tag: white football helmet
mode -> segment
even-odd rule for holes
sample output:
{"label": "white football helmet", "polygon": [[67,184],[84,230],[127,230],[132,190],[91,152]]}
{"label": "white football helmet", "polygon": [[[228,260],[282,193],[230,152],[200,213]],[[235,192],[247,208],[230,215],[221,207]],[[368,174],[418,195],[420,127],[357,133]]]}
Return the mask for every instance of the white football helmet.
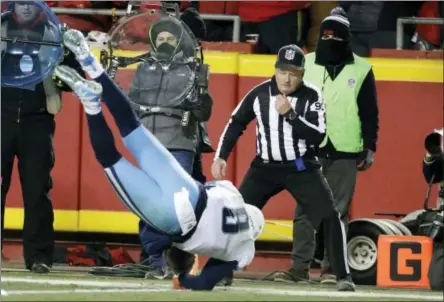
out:
{"label": "white football helmet", "polygon": [[252,235],[255,240],[263,233],[265,226],[265,219],[263,214],[261,210],[258,208],[254,206],[245,203],[245,207],[249,220],[250,229],[252,233]]}

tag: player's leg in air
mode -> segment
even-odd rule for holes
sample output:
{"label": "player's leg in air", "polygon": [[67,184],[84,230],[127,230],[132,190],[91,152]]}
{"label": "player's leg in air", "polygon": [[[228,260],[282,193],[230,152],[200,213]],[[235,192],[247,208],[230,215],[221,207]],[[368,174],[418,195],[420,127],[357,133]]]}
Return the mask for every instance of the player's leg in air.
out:
{"label": "player's leg in air", "polygon": [[[166,234],[178,236],[187,233],[197,224],[195,211],[198,205],[200,190],[197,184],[163,146],[137,119],[126,95],[107,74],[92,53],[82,33],[76,30],[68,30],[64,35],[64,43],[76,56],[83,69],[94,81],[89,81],[84,79],[74,70],[66,66],[57,67],[55,73],[63,81],[72,88],[73,92],[79,97],[86,113],[91,143],[97,159],[104,169],[107,176],[120,198],[129,209],[154,228]],[[106,104],[118,127],[125,145],[134,156],[140,169],[134,166],[119,153],[115,146],[113,135],[105,120],[102,110],[100,99]]]}

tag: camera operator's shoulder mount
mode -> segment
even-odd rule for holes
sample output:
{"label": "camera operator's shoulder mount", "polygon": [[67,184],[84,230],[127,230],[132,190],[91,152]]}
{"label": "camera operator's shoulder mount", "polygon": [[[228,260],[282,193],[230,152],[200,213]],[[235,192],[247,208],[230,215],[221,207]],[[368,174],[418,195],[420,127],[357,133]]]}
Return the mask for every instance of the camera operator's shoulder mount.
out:
{"label": "camera operator's shoulder mount", "polygon": [[[118,56],[113,54],[115,47],[110,39],[108,43],[109,54],[104,48],[100,53],[100,61],[103,66],[111,78],[115,78],[118,68],[124,68],[137,63],[146,63],[150,65],[159,64],[164,70],[168,70],[172,63],[176,66],[181,65],[186,66],[190,69],[192,76],[190,79],[192,82],[187,91],[183,93],[184,97],[194,94],[201,95],[208,92],[209,74],[209,65],[203,63],[203,52],[200,41],[196,40],[195,53],[199,53],[200,56],[189,57],[185,60],[176,60],[174,61],[157,57],[152,51],[134,57]],[[162,2],[158,9],[160,13],[174,17],[182,25],[189,35],[195,39],[194,35],[187,25],[179,19],[180,14],[178,5],[175,3]],[[200,102],[189,102],[187,98],[181,107],[191,110],[200,108]],[[157,107],[152,109],[150,108],[145,108],[153,113],[161,113],[162,107]],[[134,16],[143,14],[144,13],[133,12],[129,9],[126,16]],[[171,108],[164,113],[171,116]],[[180,118],[184,117],[182,114]]]}

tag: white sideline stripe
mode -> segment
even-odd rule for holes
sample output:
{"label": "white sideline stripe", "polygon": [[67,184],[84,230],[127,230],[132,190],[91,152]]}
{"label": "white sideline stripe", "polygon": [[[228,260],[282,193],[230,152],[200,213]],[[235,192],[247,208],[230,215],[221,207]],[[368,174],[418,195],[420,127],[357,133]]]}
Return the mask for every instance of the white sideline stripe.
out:
{"label": "white sideline stripe", "polygon": [[20,268],[1,268],[1,272],[29,272],[29,270]]}
{"label": "white sideline stripe", "polygon": [[28,290],[8,291],[8,295],[12,296],[13,295],[39,295],[68,294],[78,294],[107,293],[130,293],[153,292],[164,292],[169,290],[167,289],[73,289],[71,290]]}
{"label": "white sideline stripe", "polygon": [[9,295],[8,292],[4,291],[6,290],[1,289],[1,296],[8,296]]}
{"label": "white sideline stripe", "polygon": [[433,301],[443,301],[443,296],[441,295],[425,294],[421,295],[420,293],[416,294],[400,293],[401,294],[393,293],[362,292],[340,292],[336,291],[316,290],[311,291],[303,290],[292,290],[276,289],[246,288],[241,287],[237,288],[231,288],[225,289],[228,291],[258,293],[272,295],[294,295],[303,296],[326,297],[339,297],[372,298],[396,298],[413,299],[417,299]]}
{"label": "white sideline stripe", "polygon": [[13,277],[2,277],[0,282],[21,283],[46,284],[57,285],[75,285],[80,286],[103,287],[108,287],[131,288],[139,288],[148,286],[151,284],[139,282],[126,282],[100,281],[78,280],[73,279],[69,280],[47,279],[44,278],[40,279],[21,278]]}
{"label": "white sideline stripe", "polygon": [[[315,290],[311,291],[303,290],[268,289],[247,287],[233,287],[231,288],[216,288],[215,291],[228,291],[240,293],[256,293],[272,295],[283,295],[325,297],[344,297],[367,298],[393,298],[416,299],[431,301],[442,301],[442,294],[433,294],[424,292],[412,293],[389,293],[367,292],[359,292],[359,286],[357,292],[344,292],[320,290]],[[57,285],[65,285],[92,286],[105,288],[108,287],[114,287],[113,292],[121,292],[125,291],[132,292],[138,291],[142,292],[167,291],[173,291],[170,284],[159,284],[136,282],[91,281],[83,280],[67,280],[45,279],[15,278],[16,277],[2,277],[0,282],[46,284]],[[72,290],[65,290],[65,292],[78,293],[83,290],[85,293],[100,292],[107,291],[102,289],[76,289]],[[64,290],[41,291],[32,291],[38,293],[50,293],[48,292],[60,293]],[[31,291],[8,291],[8,295],[20,293],[26,294]]]}

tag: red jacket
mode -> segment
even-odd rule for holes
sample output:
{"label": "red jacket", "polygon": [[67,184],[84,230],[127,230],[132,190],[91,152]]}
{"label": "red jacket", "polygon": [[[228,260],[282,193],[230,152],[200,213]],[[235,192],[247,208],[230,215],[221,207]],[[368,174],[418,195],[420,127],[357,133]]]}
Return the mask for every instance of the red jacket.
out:
{"label": "red jacket", "polygon": [[239,15],[242,22],[260,22],[265,21],[272,17],[280,15],[291,11],[303,9],[309,7],[310,3],[309,1],[240,1],[239,6]]}
{"label": "red jacket", "polygon": [[[442,42],[443,37],[441,37],[441,29],[439,25],[423,24],[419,24],[416,26],[416,30],[420,37],[432,44],[436,46],[440,46]],[[422,6],[419,13],[418,17],[431,18],[441,18],[444,16],[440,16],[439,5],[438,1],[426,1]]]}
{"label": "red jacket", "polygon": [[239,2],[241,1],[200,1],[199,4],[199,12],[202,14],[219,14],[236,15],[238,14],[239,6]]}

